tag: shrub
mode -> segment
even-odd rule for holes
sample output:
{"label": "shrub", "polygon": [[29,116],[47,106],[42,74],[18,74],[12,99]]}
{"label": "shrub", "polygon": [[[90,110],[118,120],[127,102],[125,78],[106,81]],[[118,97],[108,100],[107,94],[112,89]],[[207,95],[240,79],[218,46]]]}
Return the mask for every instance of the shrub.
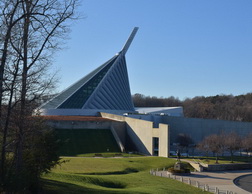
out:
{"label": "shrub", "polygon": [[186,173],[190,173],[190,169],[183,169],[177,170],[173,168],[175,167],[172,167],[168,169],[168,173],[169,172],[173,174],[179,174]]}

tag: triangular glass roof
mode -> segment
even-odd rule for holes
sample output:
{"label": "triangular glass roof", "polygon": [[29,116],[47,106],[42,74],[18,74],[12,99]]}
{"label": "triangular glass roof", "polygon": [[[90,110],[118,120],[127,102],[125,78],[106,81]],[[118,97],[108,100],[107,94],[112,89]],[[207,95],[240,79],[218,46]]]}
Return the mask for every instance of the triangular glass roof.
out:
{"label": "triangular glass roof", "polygon": [[64,109],[85,109],[108,110],[123,110],[134,111],[133,103],[131,97],[129,82],[126,64],[125,55],[138,29],[139,28],[134,28],[129,38],[121,51],[105,63],[81,79],[71,86],[49,101],[41,106],[40,109],[48,110],[55,109],[64,111]]}
{"label": "triangular glass roof", "polygon": [[106,74],[117,58],[116,56],[115,58],[102,69],[88,81],[81,87],[72,95],[57,108],[70,109],[81,109],[90,96],[94,91],[103,78]]}

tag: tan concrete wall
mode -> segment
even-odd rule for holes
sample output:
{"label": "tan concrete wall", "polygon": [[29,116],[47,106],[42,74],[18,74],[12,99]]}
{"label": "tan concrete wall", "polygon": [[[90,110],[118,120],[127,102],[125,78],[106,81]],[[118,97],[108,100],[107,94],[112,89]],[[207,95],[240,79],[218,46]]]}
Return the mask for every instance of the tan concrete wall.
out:
{"label": "tan concrete wall", "polygon": [[124,121],[118,122],[116,122],[112,121],[111,124],[111,128],[113,128],[115,132],[116,132],[118,137],[119,137],[121,142],[123,145],[124,146],[125,146],[126,136],[126,123]]}
{"label": "tan concrete wall", "polygon": [[133,141],[139,152],[149,155],[153,155],[153,137],[158,137],[159,139],[159,156],[168,157],[169,149],[169,136],[168,125],[164,124],[160,124],[158,128],[153,128],[153,122],[127,117],[112,114],[106,113],[101,113],[101,117],[112,119],[118,121],[126,121],[127,133]]}
{"label": "tan concrete wall", "polygon": [[134,119],[126,117],[125,120],[127,124],[127,132],[141,153],[147,154],[149,155],[153,155],[153,149],[152,142],[153,134],[153,130],[152,126],[153,126],[152,122],[136,119]]}
{"label": "tan concrete wall", "polygon": [[125,151],[125,147],[118,135],[116,131],[112,125],[111,127],[111,131],[119,147],[122,153],[123,152]]}
{"label": "tan concrete wall", "polygon": [[166,157],[170,156],[169,155],[169,130],[168,125],[164,124],[159,124],[159,130],[158,128],[159,134],[159,156]]}

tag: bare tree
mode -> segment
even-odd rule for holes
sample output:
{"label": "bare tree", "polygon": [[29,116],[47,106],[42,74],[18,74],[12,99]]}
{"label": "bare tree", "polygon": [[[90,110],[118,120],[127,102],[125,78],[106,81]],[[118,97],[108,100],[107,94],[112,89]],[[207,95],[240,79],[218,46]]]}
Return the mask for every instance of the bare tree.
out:
{"label": "bare tree", "polygon": [[[75,12],[78,0],[4,0],[0,2],[1,11],[0,15],[1,19],[0,24],[1,34],[0,45],[2,48],[0,54],[1,61],[0,72],[0,112],[2,137],[1,148],[1,154],[0,177],[4,179],[6,164],[6,147],[11,144],[15,145],[13,158],[17,174],[22,171],[23,165],[23,154],[24,144],[26,136],[27,120],[30,117],[34,102],[43,95],[49,92],[54,85],[54,76],[51,76],[47,73],[51,63],[52,56],[60,47],[62,38],[65,38],[69,29],[69,25],[68,21],[76,19]],[[9,137],[11,126],[10,125],[11,119],[16,126],[15,130],[10,133],[16,136]],[[3,107],[5,107],[5,113],[3,116]]]}
{"label": "bare tree", "polygon": [[205,152],[206,156],[207,157],[208,157],[210,152],[211,152],[210,146],[208,140],[209,142],[208,138],[204,138],[201,142],[198,143],[197,148],[202,151]]}
{"label": "bare tree", "polygon": [[[3,78],[7,75],[5,75],[5,69],[9,61],[10,62],[11,62],[13,57],[10,52],[10,40],[12,36],[12,32],[13,28],[22,17],[23,16],[18,13],[18,9],[21,2],[13,0],[15,1],[1,1],[0,6],[2,11],[1,12],[1,22],[0,26],[1,32],[1,40],[0,44],[2,48],[1,51],[1,55],[0,76],[0,120],[1,118],[0,127],[1,131],[3,131],[2,135],[1,150],[1,160],[0,173],[4,175],[5,163],[6,145],[6,141],[8,133],[8,126],[9,120],[10,112],[8,113],[6,118],[4,122],[4,117],[2,113],[3,103],[2,104],[4,97],[4,93],[7,89],[4,88],[5,79]],[[12,97],[13,92],[12,91],[9,97],[9,102],[12,101]],[[0,176],[2,180],[3,178],[4,180],[4,176]],[[3,123],[5,123],[5,126],[3,126]]]}
{"label": "bare tree", "polygon": [[176,136],[176,141],[178,144],[178,145],[181,149],[185,149],[185,150],[187,154],[188,157],[189,147],[193,142],[192,138],[188,135],[183,133],[180,134],[178,134],[177,138]]}
{"label": "bare tree", "polygon": [[206,153],[213,152],[215,155],[216,159],[216,163],[218,163],[219,155],[225,150],[225,146],[223,140],[223,134],[219,135],[215,134],[213,134],[204,138],[202,142],[201,141],[198,148],[202,150],[203,151],[208,152]]}
{"label": "bare tree", "polygon": [[249,156],[249,152],[251,152],[252,150],[252,133],[250,133],[250,134],[243,138],[241,143],[242,149],[243,149],[247,152],[247,156]]}
{"label": "bare tree", "polygon": [[225,145],[225,149],[229,151],[230,153],[231,158],[231,162],[233,162],[233,158],[234,152],[240,149],[241,147],[241,140],[240,136],[236,133],[234,132],[229,133],[225,134],[225,138],[223,140]]}

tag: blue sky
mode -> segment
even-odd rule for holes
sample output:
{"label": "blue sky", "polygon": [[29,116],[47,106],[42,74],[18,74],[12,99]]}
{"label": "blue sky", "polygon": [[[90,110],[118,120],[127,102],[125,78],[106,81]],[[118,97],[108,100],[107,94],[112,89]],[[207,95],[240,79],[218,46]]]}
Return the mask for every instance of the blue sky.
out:
{"label": "blue sky", "polygon": [[60,51],[55,57],[54,64],[60,71],[59,75],[61,79],[59,91],[67,87],[109,59],[121,49],[135,26],[140,28],[126,55],[127,64],[131,90],[131,94],[140,93],[146,95],[161,97],[175,96],[182,100],[187,97],[204,96],[211,96],[219,94],[229,94],[238,95],[252,92],[252,0],[105,0],[82,0],[82,4],[78,10],[85,18],[75,22],[69,35],[70,39],[65,42],[66,49]]}

